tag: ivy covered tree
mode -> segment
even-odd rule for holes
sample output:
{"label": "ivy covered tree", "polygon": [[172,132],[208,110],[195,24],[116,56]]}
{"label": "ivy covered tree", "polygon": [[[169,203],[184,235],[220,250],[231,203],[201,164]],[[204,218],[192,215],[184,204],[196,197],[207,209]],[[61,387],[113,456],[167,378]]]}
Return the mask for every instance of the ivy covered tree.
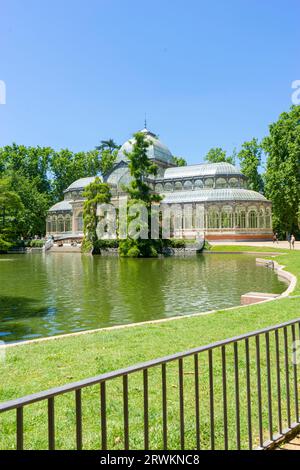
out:
{"label": "ivy covered tree", "polygon": [[83,218],[84,224],[84,239],[82,245],[82,252],[90,252],[96,249],[98,239],[97,232],[97,222],[98,224],[97,210],[98,204],[108,204],[111,200],[111,196],[110,189],[108,184],[102,182],[99,177],[96,177],[95,180],[86,187],[83,196],[86,198],[84,202]]}
{"label": "ivy covered tree", "polygon": [[278,121],[270,125],[269,130],[269,134],[263,141],[262,145],[264,150],[267,155],[267,161],[265,177],[265,196],[272,201],[273,207],[273,221],[274,229],[281,233],[286,232],[291,232],[299,227],[300,182],[300,106],[292,106],[289,112],[285,112],[280,115]]}
{"label": "ivy covered tree", "polygon": [[244,142],[238,155],[240,163],[241,172],[247,177],[248,186],[251,190],[259,192],[263,192],[263,180],[261,175],[259,172],[259,166],[261,165],[261,161],[262,149],[255,137],[250,141]]}
{"label": "ivy covered tree", "polygon": [[235,160],[234,156],[227,156],[227,155],[226,151],[219,147],[215,147],[217,148],[212,148],[210,149],[205,157],[205,161],[209,163],[219,163],[224,162],[229,163],[234,165],[235,164]]}
{"label": "ivy covered tree", "polygon": [[119,241],[119,251],[121,256],[134,257],[156,257],[158,254],[158,241],[151,239],[150,232],[151,226],[150,222],[151,212],[151,207],[152,203],[161,201],[161,197],[153,193],[145,180],[148,175],[157,175],[157,166],[148,158],[147,151],[150,144],[147,140],[144,133],[140,132],[134,134],[132,151],[126,155],[129,161],[129,168],[132,179],[130,185],[125,188],[130,198],[128,206],[128,226],[141,215],[140,214],[130,215],[130,208],[135,204],[146,208],[148,220],[147,226],[148,234],[148,238],[144,239],[139,237],[132,237],[128,235],[126,239]]}

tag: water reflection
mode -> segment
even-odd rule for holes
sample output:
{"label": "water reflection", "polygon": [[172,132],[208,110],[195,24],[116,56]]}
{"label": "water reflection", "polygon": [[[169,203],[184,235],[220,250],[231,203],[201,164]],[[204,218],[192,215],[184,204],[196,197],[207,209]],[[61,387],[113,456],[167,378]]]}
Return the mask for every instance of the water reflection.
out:
{"label": "water reflection", "polygon": [[255,258],[250,256],[232,255],[205,255],[194,258],[177,259],[173,258],[141,260],[83,256],[77,254],[57,254],[43,255],[16,255],[4,258],[11,262],[0,263],[0,340],[13,341],[135,322],[187,314],[231,306],[239,304],[241,294],[248,291],[281,292],[287,287],[272,271],[255,265]]}

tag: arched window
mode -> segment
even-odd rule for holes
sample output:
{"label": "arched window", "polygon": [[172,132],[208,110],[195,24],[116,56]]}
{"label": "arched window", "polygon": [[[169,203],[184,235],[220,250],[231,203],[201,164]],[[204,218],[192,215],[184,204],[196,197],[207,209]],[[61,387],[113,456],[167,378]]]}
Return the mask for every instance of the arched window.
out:
{"label": "arched window", "polygon": [[208,228],[211,229],[215,229],[219,228],[219,212],[218,214],[217,210],[210,210],[208,213],[207,222]]}
{"label": "arched window", "polygon": [[194,183],[194,185],[195,189],[199,189],[203,188],[203,181],[200,179],[196,179]]}
{"label": "arched window", "polygon": [[67,232],[71,232],[72,230],[72,220],[71,215],[66,215],[65,220],[65,231]]}
{"label": "arched window", "polygon": [[156,192],[160,193],[161,192],[163,191],[163,187],[161,183],[157,183],[159,184],[156,184],[155,188]]}
{"label": "arched window", "polygon": [[177,190],[181,190],[183,189],[182,184],[180,181],[176,181],[178,182],[175,182],[174,189]]}
{"label": "arched window", "polygon": [[266,209],[265,226],[267,228],[271,228],[271,209],[269,207]]}
{"label": "arched window", "polygon": [[240,212],[240,228],[246,228],[246,211],[244,210]]}
{"label": "arched window", "polygon": [[239,186],[239,183],[237,178],[230,178],[229,181],[229,187],[231,188],[235,188]]}
{"label": "arched window", "polygon": [[57,221],[57,231],[60,233],[64,232],[65,229],[64,224],[64,219],[63,215],[59,215]]}
{"label": "arched window", "polygon": [[193,185],[192,186],[192,182],[190,181],[185,181],[183,186],[185,190],[191,190]]}
{"label": "arched window", "polygon": [[257,228],[258,222],[257,212],[254,210],[250,210],[248,214],[248,228],[252,228],[253,229]]}
{"label": "arched window", "polygon": [[227,187],[227,183],[225,178],[217,178],[216,183],[216,188],[225,188]]}
{"label": "arched window", "polygon": [[76,218],[76,231],[79,232],[83,232],[83,213],[81,212],[79,213],[78,214]]}
{"label": "arched window", "polygon": [[231,208],[226,208],[226,207],[222,209],[221,218],[221,228],[233,228],[233,214]]}
{"label": "arched window", "polygon": [[47,222],[47,233],[51,233],[52,229],[51,222],[52,224],[52,220],[51,217],[48,217]]}
{"label": "arched window", "polygon": [[184,207],[184,228],[187,229],[192,229],[193,227],[193,208],[192,204],[186,204]]}
{"label": "arched window", "polygon": [[212,188],[214,184],[214,182],[213,178],[207,178],[206,180],[205,178],[204,184],[206,188]]}
{"label": "arched window", "polygon": [[207,215],[205,214],[205,210],[203,205],[201,204],[196,204],[194,208],[193,219],[193,226],[195,229],[199,229],[203,230],[206,226],[207,228],[207,223],[205,220],[207,219]]}
{"label": "arched window", "polygon": [[54,216],[52,218],[52,225],[51,223],[52,228],[51,232],[54,233],[58,232],[57,231],[57,218],[58,217]]}
{"label": "arched window", "polygon": [[259,228],[263,228],[265,227],[265,223],[264,210],[261,208],[259,212]]}
{"label": "arched window", "polygon": [[165,191],[169,191],[168,192],[173,190],[173,185],[170,183],[166,183],[164,186]]}
{"label": "arched window", "polygon": [[241,206],[239,207],[237,207],[235,211],[235,222],[234,224],[236,228],[246,228],[246,213],[245,209]]}

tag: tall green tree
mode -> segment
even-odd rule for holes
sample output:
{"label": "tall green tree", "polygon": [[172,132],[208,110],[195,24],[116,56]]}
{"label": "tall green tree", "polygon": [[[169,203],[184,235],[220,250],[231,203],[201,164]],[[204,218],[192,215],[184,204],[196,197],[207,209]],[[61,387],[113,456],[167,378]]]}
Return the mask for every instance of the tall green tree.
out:
{"label": "tall green tree", "polygon": [[96,146],[97,151],[108,150],[111,152],[115,151],[113,150],[117,150],[121,147],[111,138],[107,140],[102,140],[99,146]]}
{"label": "tall green tree", "polygon": [[0,250],[5,250],[10,247],[12,242],[17,236],[16,226],[16,222],[18,219],[19,212],[23,209],[23,205],[19,196],[15,192],[10,190],[10,178],[2,178],[0,181]]}
{"label": "tall green tree", "polygon": [[[148,215],[148,222],[147,226],[148,234],[148,239],[136,238],[132,238],[129,236],[124,240],[120,240],[119,245],[119,251],[121,256],[134,257],[155,257],[158,255],[157,250],[157,240],[151,240],[150,231],[151,203],[160,201],[161,197],[153,192],[146,181],[146,177],[150,175],[156,175],[158,169],[156,165],[148,158],[147,151],[150,144],[144,133],[139,132],[134,135],[132,151],[126,155],[129,161],[129,168],[132,179],[130,185],[125,188],[129,195],[129,208],[134,204],[139,204],[146,208]],[[128,224],[140,216],[138,214],[134,216],[128,216]]]}
{"label": "tall green tree", "polygon": [[106,175],[112,170],[117,158],[117,156],[118,150],[114,150],[112,151],[108,149],[104,149],[100,151],[99,158],[99,167],[102,175]]}
{"label": "tall green tree", "polygon": [[293,232],[299,225],[300,178],[300,106],[292,106],[289,112],[282,113],[277,121],[270,125],[269,130],[269,134],[263,141],[262,145],[267,157],[267,161],[265,177],[265,196],[273,202],[273,225],[276,230],[282,232]]}
{"label": "tall green tree", "polygon": [[49,174],[51,164],[51,160],[54,154],[54,150],[49,147],[28,147],[14,143],[10,146],[6,146],[0,149],[0,170],[2,177],[6,177],[9,185],[9,191],[18,195],[23,205],[23,209],[19,211],[14,226],[16,236],[30,237],[34,235],[43,235],[45,232],[45,220],[47,210],[51,205],[54,202]]}
{"label": "tall green tree", "polygon": [[82,152],[74,153],[68,149],[64,149],[54,154],[51,161],[52,183],[55,200],[62,200],[64,190],[73,182],[78,179],[95,175],[100,171],[98,152],[95,150],[88,152]]}
{"label": "tall green tree", "polygon": [[242,172],[247,178],[248,185],[249,189],[259,192],[263,192],[263,180],[261,175],[259,172],[259,166],[261,165],[261,161],[262,149],[255,137],[250,141],[244,142],[237,156],[240,162],[240,167]]}
{"label": "tall green tree", "polygon": [[107,175],[112,169],[115,163],[117,158],[117,154],[120,147],[112,138],[107,140],[102,140],[99,146],[96,146],[96,150],[99,151],[99,164],[102,175]]}
{"label": "tall green tree", "polygon": [[150,144],[143,132],[134,133],[134,139],[132,149],[132,151],[126,154],[129,161],[129,169],[132,180],[129,186],[126,187],[127,192],[132,200],[139,200],[144,202],[148,205],[155,201],[159,201],[160,197],[153,193],[145,180],[147,176],[151,175],[156,176],[159,167],[148,158],[147,151]]}
{"label": "tall green tree", "polygon": [[233,156],[227,156],[227,155],[226,151],[219,147],[215,147],[210,149],[205,157],[205,161],[209,163],[219,163],[224,162],[229,163],[234,165],[235,164],[235,160]]}
{"label": "tall green tree", "polygon": [[0,171],[13,173],[18,172],[29,179],[34,179],[38,192],[50,192],[51,188],[50,187],[49,172],[51,165],[51,161],[55,151],[49,147],[28,147],[14,143],[10,146],[6,146],[0,149]]}
{"label": "tall green tree", "polygon": [[15,224],[15,228],[18,235],[26,239],[31,238],[36,235],[43,236],[45,232],[45,223],[47,215],[47,212],[53,201],[51,192],[42,192],[38,190],[38,186],[36,178],[27,178],[19,171],[11,173],[10,181],[10,189],[18,195],[22,203],[22,208],[19,212]]}
{"label": "tall green tree", "polygon": [[96,246],[98,238],[96,229],[97,229],[98,218],[97,217],[97,210],[98,204],[110,203],[111,197],[110,189],[108,184],[102,182],[99,177],[96,177],[95,180],[86,187],[83,196],[85,197],[84,206],[83,216],[84,226],[84,238],[82,246],[82,249],[84,252],[93,250]]}

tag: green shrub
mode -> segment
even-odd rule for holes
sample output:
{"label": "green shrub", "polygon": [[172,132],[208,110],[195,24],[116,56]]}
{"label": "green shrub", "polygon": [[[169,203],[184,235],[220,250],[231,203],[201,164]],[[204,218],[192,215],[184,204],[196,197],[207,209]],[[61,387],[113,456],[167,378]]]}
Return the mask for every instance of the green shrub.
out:
{"label": "green shrub", "polygon": [[140,256],[141,253],[140,252],[139,248],[136,246],[132,246],[134,247],[131,247],[128,251],[126,255],[127,257],[131,257],[135,258]]}
{"label": "green shrub", "polygon": [[120,256],[127,257],[128,255],[128,253],[131,249],[132,248],[136,247],[136,241],[128,238],[127,239],[121,240],[119,242],[119,252]]}
{"label": "green shrub", "polygon": [[149,258],[157,257],[158,253],[162,252],[162,240],[140,239],[136,240],[128,238],[127,239],[119,241],[119,252],[120,256],[125,257],[140,257]]}
{"label": "green shrub", "polygon": [[35,240],[31,240],[30,243],[30,247],[35,248],[41,248],[45,245],[45,241],[44,240],[36,239]]}
{"label": "green shrub", "polygon": [[95,254],[101,254],[101,250],[103,250],[113,248],[118,248],[119,244],[119,241],[114,239],[109,239],[111,240],[98,240],[94,242],[93,250],[92,253]]}
{"label": "green shrub", "polygon": [[186,244],[185,240],[181,239],[171,239],[167,241],[169,242],[168,246],[172,248],[185,248]]}
{"label": "green shrub", "polygon": [[30,245],[26,245],[26,242],[23,240],[19,239],[20,240],[11,241],[11,247],[14,248],[23,248]]}
{"label": "green shrub", "polygon": [[208,241],[205,241],[204,246],[204,250],[211,250],[212,246],[211,245]]}
{"label": "green shrub", "polygon": [[119,246],[119,241],[115,239],[110,239],[108,240],[98,240],[95,242],[94,247],[100,250],[103,249],[114,248],[118,248]]}

